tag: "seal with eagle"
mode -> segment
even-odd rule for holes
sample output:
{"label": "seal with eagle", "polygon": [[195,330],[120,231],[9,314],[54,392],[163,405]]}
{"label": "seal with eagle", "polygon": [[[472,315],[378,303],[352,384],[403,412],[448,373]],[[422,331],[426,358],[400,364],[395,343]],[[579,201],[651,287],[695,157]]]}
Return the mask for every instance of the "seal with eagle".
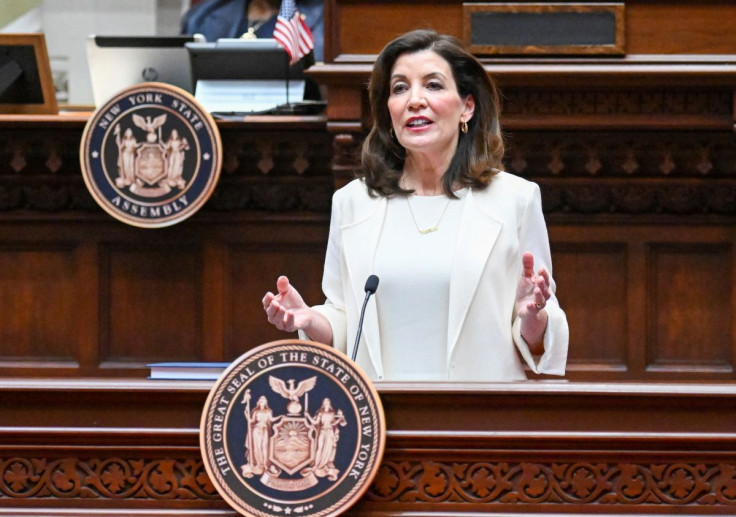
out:
{"label": "seal with eagle", "polygon": [[314,388],[317,380],[316,376],[303,380],[296,384],[294,379],[290,379],[286,382],[273,376],[269,376],[269,385],[275,392],[290,400],[286,407],[289,414],[296,415],[301,411],[302,407],[299,401],[300,397],[309,391]]}

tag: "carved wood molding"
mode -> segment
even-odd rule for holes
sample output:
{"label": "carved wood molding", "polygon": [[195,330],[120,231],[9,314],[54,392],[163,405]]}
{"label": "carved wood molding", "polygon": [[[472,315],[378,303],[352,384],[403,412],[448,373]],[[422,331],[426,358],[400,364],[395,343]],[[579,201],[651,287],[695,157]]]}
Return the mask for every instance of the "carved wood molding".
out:
{"label": "carved wood molding", "polygon": [[[544,211],[565,214],[703,214],[736,215],[736,144],[732,136],[719,133],[648,132],[636,134],[622,132],[518,131],[508,135],[506,170],[540,183],[545,196]],[[287,212],[292,211],[328,212],[334,186],[348,181],[358,164],[361,139],[355,134],[343,133],[335,135],[330,149],[328,135],[324,132],[310,145],[291,146],[286,136],[226,140],[226,171],[205,210],[220,212],[257,210]],[[27,150],[4,154],[13,157],[0,175],[0,213],[24,210],[51,212],[78,210],[100,212],[76,171],[77,157],[65,158],[62,165],[53,169],[46,164],[60,156],[54,147],[34,147],[28,140],[21,146],[5,144]],[[31,158],[40,154],[44,159]]]}
{"label": "carved wood molding", "polygon": [[732,118],[732,93],[730,89],[703,91],[652,89],[627,91],[618,89],[576,90],[510,88],[503,91],[503,116],[529,115],[562,116],[580,115],[584,114],[605,117],[619,115],[653,115],[669,116],[696,115],[724,121]]}
{"label": "carved wood molding", "polygon": [[[496,512],[643,513],[733,514],[736,509],[736,436],[733,432],[734,387],[730,384],[560,383],[524,383],[438,386],[389,383],[378,387],[389,425],[386,451],[378,477],[355,509],[355,514],[394,515],[404,512],[446,511],[448,515]],[[5,380],[0,388],[5,428],[0,426],[0,513],[7,508],[146,508],[192,510],[199,508],[227,508],[205,475],[199,450],[197,425],[208,390],[207,383],[121,379],[114,382],[99,380]],[[143,417],[148,427],[134,426]]]}
{"label": "carved wood molding", "polygon": [[[429,452],[430,458],[424,458],[426,451],[414,450],[415,460],[400,459],[406,454],[389,449],[380,469],[361,506],[367,509],[372,503],[389,504],[394,511],[407,511],[427,503],[465,511],[464,506],[482,505],[486,512],[491,504],[504,511],[514,507],[543,507],[573,505],[577,508],[592,507],[609,511],[621,511],[621,507],[633,508],[698,507],[705,513],[719,513],[718,507],[736,508],[736,461],[732,455],[719,461],[701,461],[694,459],[647,461],[598,461],[582,457],[573,461],[518,461],[527,451],[500,461],[492,459],[493,453],[487,453],[487,460],[442,460],[439,456],[452,454],[452,450]],[[155,459],[146,454],[135,457],[49,457],[41,455],[19,455],[0,458],[0,494],[14,501],[110,500],[132,502],[145,501],[181,501],[192,507],[224,505],[208,477],[198,457],[172,457],[162,448]]]}
{"label": "carved wood molding", "polygon": [[[626,131],[587,132],[554,130],[544,131],[517,130],[507,134],[505,170],[539,183],[543,193],[545,212],[569,216],[577,214],[617,214],[642,216],[679,215],[695,215],[736,216],[736,142],[731,134],[708,132],[691,132],[651,131],[634,133]],[[359,164],[356,152],[361,142],[359,137],[341,134],[335,136],[336,176],[349,177],[348,171],[357,169]]]}
{"label": "carved wood molding", "polygon": [[17,499],[91,499],[168,500],[207,501],[218,500],[219,496],[206,474],[201,459],[195,458],[184,459],[167,457],[154,459],[142,457],[136,458],[106,457],[88,458],[70,457],[54,458],[38,456],[17,456],[0,459],[0,492],[6,497]]}
{"label": "carved wood molding", "polygon": [[[506,170],[540,183],[545,197],[545,211],[564,217],[593,214],[654,215],[696,215],[733,216],[736,212],[736,144],[732,131],[732,92],[720,91],[622,91],[612,90],[583,92],[510,89],[506,94],[506,113],[512,123],[507,136]],[[338,126],[328,124],[302,131],[280,127],[255,131],[232,125],[223,128],[224,159],[222,181],[203,210],[209,213],[251,211],[328,213],[333,190],[350,180],[358,165],[363,136],[360,125]],[[64,211],[101,213],[81,180],[77,150],[82,127],[70,126],[12,130],[10,125],[0,127],[0,214],[24,211],[47,213]],[[637,117],[641,120],[696,118],[699,129],[637,131],[600,127],[592,131],[570,130],[543,123],[576,119],[583,130],[586,120],[606,121],[612,117]]]}
{"label": "carved wood molding", "polygon": [[[331,166],[332,156],[331,140],[322,123],[318,128],[301,131],[282,128],[251,131],[228,128],[222,131],[224,155],[221,181],[203,210],[221,212],[244,211],[297,211],[328,212],[333,186]],[[46,129],[40,127],[36,130],[0,128],[0,212],[29,211],[46,213],[63,211],[102,212],[87,190],[81,176],[78,150],[83,126],[70,128]]]}
{"label": "carved wood molding", "polygon": [[700,215],[704,218],[708,216],[736,216],[736,183],[732,181],[641,181],[604,181],[590,182],[561,180],[557,181],[539,178],[531,178],[541,186],[545,213],[563,217],[575,214],[615,214],[645,216],[667,216]]}
{"label": "carved wood molding", "polygon": [[736,464],[731,463],[712,463],[668,462],[650,463],[628,462],[617,463],[597,462],[498,462],[384,461],[377,477],[368,494],[368,500],[376,502],[394,502],[408,511],[413,503],[476,504],[514,506],[538,505],[553,506],[573,505],[622,506],[630,507],[654,505],[687,506],[691,505],[736,507]]}

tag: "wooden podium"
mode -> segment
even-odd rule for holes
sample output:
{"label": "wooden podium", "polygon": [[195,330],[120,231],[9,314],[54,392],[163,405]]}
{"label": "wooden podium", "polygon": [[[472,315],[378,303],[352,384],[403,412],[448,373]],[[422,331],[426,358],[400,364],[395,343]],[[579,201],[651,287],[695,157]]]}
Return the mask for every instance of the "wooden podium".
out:
{"label": "wooden podium", "polygon": [[[374,484],[348,515],[448,515],[456,516],[553,514],[614,515],[635,514],[732,515],[736,510],[736,386],[711,384],[673,384],[528,382],[503,384],[377,384],[388,425],[386,452]],[[79,379],[71,380],[5,379],[0,381],[0,515],[49,516],[204,516],[237,515],[218,497],[203,468],[198,439],[200,417],[211,383],[206,381],[172,381]]]}

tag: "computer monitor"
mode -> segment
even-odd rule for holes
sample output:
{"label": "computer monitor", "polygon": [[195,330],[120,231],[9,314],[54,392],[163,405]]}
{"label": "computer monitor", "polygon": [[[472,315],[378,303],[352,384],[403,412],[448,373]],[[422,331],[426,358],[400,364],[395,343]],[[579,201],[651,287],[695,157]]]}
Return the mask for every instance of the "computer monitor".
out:
{"label": "computer monitor", "polygon": [[274,109],[281,105],[291,105],[304,102],[307,83],[305,79],[303,61],[290,67],[288,54],[271,38],[259,38],[257,39],[221,39],[216,42],[196,43],[187,43],[186,47],[189,53],[193,80],[195,87],[195,96],[208,111],[215,113],[237,112],[242,113],[272,113]]}
{"label": "computer monitor", "polygon": [[194,84],[199,80],[298,80],[304,78],[302,60],[293,66],[289,66],[289,57],[283,48],[279,46],[274,38],[256,38],[252,39],[221,39],[215,42],[203,42],[187,43],[186,47],[189,53]]}
{"label": "computer monitor", "polygon": [[87,44],[87,54],[95,106],[100,106],[121,90],[140,83],[152,81],[173,84],[193,94],[192,76],[189,57],[184,44],[197,41],[194,36],[110,36],[90,35]]}

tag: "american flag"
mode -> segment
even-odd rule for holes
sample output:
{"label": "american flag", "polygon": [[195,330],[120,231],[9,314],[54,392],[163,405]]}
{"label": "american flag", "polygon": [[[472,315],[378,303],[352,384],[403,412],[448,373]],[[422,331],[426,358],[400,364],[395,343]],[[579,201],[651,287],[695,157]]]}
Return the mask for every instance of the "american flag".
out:
{"label": "american flag", "polygon": [[312,34],[308,26],[302,18],[296,7],[294,0],[282,0],[273,36],[276,41],[288,54],[292,65],[296,63],[314,48],[314,43]]}

